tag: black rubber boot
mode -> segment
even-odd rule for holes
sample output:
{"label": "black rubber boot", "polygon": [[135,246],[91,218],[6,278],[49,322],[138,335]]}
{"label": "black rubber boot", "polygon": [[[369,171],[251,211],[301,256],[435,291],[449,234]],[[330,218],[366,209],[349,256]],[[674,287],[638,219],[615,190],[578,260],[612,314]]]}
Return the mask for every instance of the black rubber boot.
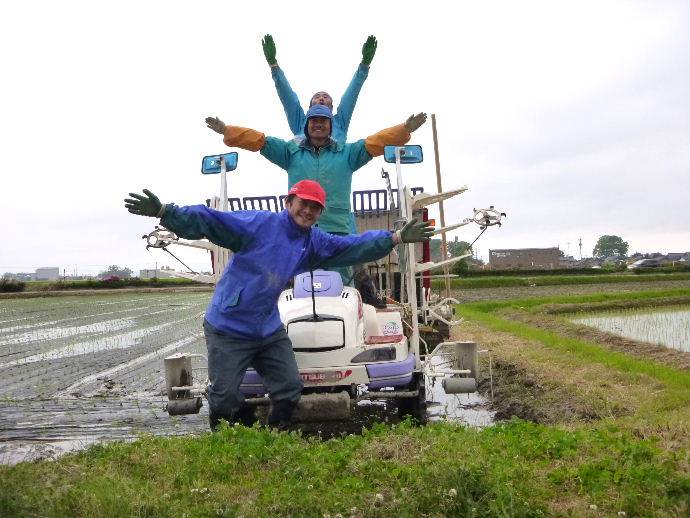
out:
{"label": "black rubber boot", "polygon": [[257,421],[254,408],[246,404],[242,404],[238,411],[234,412],[232,416],[212,413],[209,413],[209,421],[212,432],[217,430],[221,420],[225,420],[230,425],[237,423],[239,423],[250,428]]}
{"label": "black rubber boot", "polygon": [[231,416],[212,413],[209,413],[209,422],[211,430],[215,432],[218,428],[222,419],[229,424],[233,424],[233,420]]}
{"label": "black rubber boot", "polygon": [[257,421],[254,407],[246,404],[242,404],[242,405],[235,415],[235,421],[247,427],[252,427]]}
{"label": "black rubber boot", "polygon": [[355,287],[359,291],[364,304],[368,304],[380,309],[387,307],[386,303],[378,297],[375,287],[371,278],[363,268],[357,271],[354,277]]}
{"label": "black rubber boot", "polygon": [[270,413],[269,413],[267,422],[268,426],[280,430],[285,430],[289,428],[291,424],[291,418],[297,403],[289,400],[279,400],[277,401],[273,401]]}

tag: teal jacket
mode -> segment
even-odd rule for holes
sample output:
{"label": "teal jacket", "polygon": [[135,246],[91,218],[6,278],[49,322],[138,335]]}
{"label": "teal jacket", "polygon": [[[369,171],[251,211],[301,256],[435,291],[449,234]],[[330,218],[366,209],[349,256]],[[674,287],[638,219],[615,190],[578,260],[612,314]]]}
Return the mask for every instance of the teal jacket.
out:
{"label": "teal jacket", "polygon": [[[332,139],[342,143],[346,142],[349,125],[361,89],[368,76],[370,68],[366,65],[360,63],[338,106],[332,122]],[[306,122],[306,116],[297,96],[280,68],[276,66],[271,69],[272,77],[279,97],[284,109],[291,132],[296,136],[304,137],[304,129]]]}
{"label": "teal jacket", "polygon": [[304,139],[297,139],[286,141],[273,137],[266,137],[266,142],[260,153],[273,163],[288,172],[288,190],[297,182],[307,179],[318,181],[327,193],[326,209],[319,220],[318,226],[321,230],[331,233],[347,234],[352,232],[352,219],[350,198],[352,178],[353,173],[371,160],[372,156],[366,151],[364,139],[351,144],[344,144],[331,140],[328,146],[320,148],[318,152]]}
{"label": "teal jacket", "polygon": [[309,179],[318,181],[326,192],[326,208],[319,222],[319,228],[327,232],[344,234],[351,233],[353,218],[351,212],[351,188],[352,174],[376,156],[382,155],[385,145],[402,145],[409,141],[411,135],[403,123],[383,130],[357,142],[344,144],[331,139],[327,145],[317,151],[305,138],[297,138],[288,141],[274,137],[269,137],[258,131],[243,127],[226,125],[224,136],[224,143],[229,146],[255,151],[260,151],[263,156],[287,172],[289,189],[300,180]]}

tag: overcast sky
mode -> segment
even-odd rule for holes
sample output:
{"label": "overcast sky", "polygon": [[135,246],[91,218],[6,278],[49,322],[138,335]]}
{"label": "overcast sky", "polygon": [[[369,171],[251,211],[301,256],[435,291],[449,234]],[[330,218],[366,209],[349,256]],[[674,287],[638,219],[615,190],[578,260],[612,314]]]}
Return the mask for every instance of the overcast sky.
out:
{"label": "overcast sky", "polygon": [[[128,192],[148,187],[165,202],[197,204],[219,191],[218,176],[204,177],[199,173],[202,156],[230,150],[202,122],[208,114],[285,139],[291,136],[259,43],[265,33],[274,35],[278,61],[304,105],[316,90],[328,90],[337,104],[361,58],[361,47],[368,34],[376,35],[379,46],[350,125],[350,142],[402,121],[415,112],[436,113],[444,190],[468,185],[470,191],[446,203],[447,224],[471,216],[473,208],[494,205],[508,214],[504,227],[489,229],[475,246],[486,261],[489,248],[557,247],[579,258],[578,239],[582,238],[582,255],[588,257],[601,234],[617,234],[630,244],[630,251],[690,251],[690,11],[688,1],[606,1],[362,2],[303,4],[292,2],[196,2],[162,1],[76,2],[8,2],[1,10],[0,186],[0,272],[34,271],[37,267],[58,266],[70,273],[97,273],[112,263],[137,269],[179,265],[162,251],[146,251],[141,236],[152,229],[157,220],[129,215],[121,202]],[[285,193],[287,174],[257,154],[239,150],[239,167],[228,180],[231,196]],[[412,142],[424,146],[426,162],[403,169],[406,180],[436,192],[431,121],[414,133]],[[380,173],[384,160],[376,158],[355,174],[353,189],[384,188]],[[175,249],[194,268],[210,269],[204,251]],[[480,229],[466,226],[450,236],[472,242]]]}

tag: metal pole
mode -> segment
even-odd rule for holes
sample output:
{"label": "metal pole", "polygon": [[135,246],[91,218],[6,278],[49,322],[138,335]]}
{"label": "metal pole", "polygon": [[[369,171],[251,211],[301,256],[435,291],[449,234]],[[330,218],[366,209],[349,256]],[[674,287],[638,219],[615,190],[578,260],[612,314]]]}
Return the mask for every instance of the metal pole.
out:
{"label": "metal pole", "polygon": [[[435,113],[431,117],[436,169],[437,189],[438,193],[442,193],[442,186],[440,168],[440,164],[438,144]],[[450,298],[450,283],[448,266],[446,264],[443,268],[445,279],[446,298]],[[441,246],[442,260],[446,259],[448,254],[447,249],[446,235],[442,232],[441,237]],[[445,227],[445,219],[443,202],[442,199],[439,203],[439,210],[441,227]]]}

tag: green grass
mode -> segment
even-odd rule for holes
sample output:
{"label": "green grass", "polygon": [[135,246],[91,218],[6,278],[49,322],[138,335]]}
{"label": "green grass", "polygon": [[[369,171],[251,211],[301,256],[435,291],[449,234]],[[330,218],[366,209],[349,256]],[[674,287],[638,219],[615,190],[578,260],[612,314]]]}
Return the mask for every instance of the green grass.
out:
{"label": "green grass", "polygon": [[445,424],[413,427],[406,422],[396,427],[378,426],[362,435],[318,442],[295,435],[234,426],[212,435],[169,439],[145,437],[134,443],[97,446],[84,453],[64,457],[59,460],[0,468],[0,516],[326,516],[421,516],[543,516],[569,512],[582,516],[594,505],[609,515],[622,511],[630,515],[668,515],[669,510],[678,509],[678,515],[689,508],[690,480],[680,469],[683,457],[662,451],[652,440],[642,439],[614,426],[570,431],[516,420],[481,431]]}
{"label": "green grass", "polygon": [[[470,278],[459,278],[451,279],[451,287],[458,289],[470,289],[504,287],[523,287],[569,285],[596,284],[631,283],[682,280],[690,280],[690,273],[651,274],[641,275],[636,275],[628,273],[620,273],[618,274],[590,275],[565,275],[543,276],[505,276]],[[432,285],[437,288],[442,287],[443,280],[433,280]]]}
{"label": "green grass", "polygon": [[644,300],[653,301],[673,296],[690,295],[690,290],[681,289],[618,294],[602,294],[579,296],[562,296],[533,299],[524,299],[460,305],[456,307],[461,316],[477,321],[494,330],[506,332],[530,340],[535,340],[549,347],[563,351],[583,361],[599,363],[609,368],[628,373],[648,375],[666,384],[670,387],[687,390],[687,399],[690,403],[690,373],[646,360],[637,359],[625,354],[605,349],[598,344],[574,338],[566,337],[554,332],[533,327],[527,324],[503,318],[499,311],[507,308],[532,311],[537,311],[544,306],[565,303],[570,304],[615,301],[635,301]]}
{"label": "green grass", "polygon": [[[639,385],[644,381],[651,386],[649,380],[662,385],[656,387],[638,403],[645,415],[639,414],[635,418],[656,421],[663,420],[666,412],[680,412],[690,415],[687,411],[690,407],[690,372],[676,368],[644,358],[634,357],[624,353],[608,349],[600,344],[577,338],[565,336],[557,332],[537,327],[513,319],[508,316],[511,312],[539,313],[545,309],[562,304],[572,307],[578,304],[607,304],[615,301],[644,302],[650,306],[673,297],[681,298],[690,295],[690,290],[682,289],[614,294],[602,294],[578,296],[562,296],[467,304],[457,306],[458,313],[465,318],[478,322],[488,328],[539,343],[556,352],[558,360],[565,368],[572,369],[593,364],[599,364],[619,376],[624,376],[630,385]],[[553,362],[553,358],[541,358],[535,355],[532,360]]]}

